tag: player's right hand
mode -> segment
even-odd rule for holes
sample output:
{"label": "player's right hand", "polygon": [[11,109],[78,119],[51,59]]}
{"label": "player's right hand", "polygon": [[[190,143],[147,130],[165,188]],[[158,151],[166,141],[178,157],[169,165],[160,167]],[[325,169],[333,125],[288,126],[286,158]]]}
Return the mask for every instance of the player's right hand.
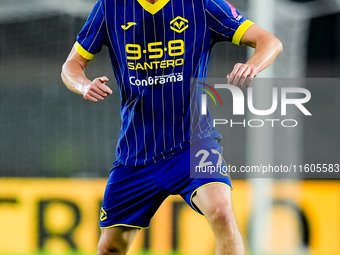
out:
{"label": "player's right hand", "polygon": [[102,76],[93,80],[90,84],[86,86],[83,95],[84,99],[94,102],[98,102],[100,100],[104,100],[104,98],[113,93],[112,92],[112,91],[105,83],[109,81],[109,80],[106,76]]}

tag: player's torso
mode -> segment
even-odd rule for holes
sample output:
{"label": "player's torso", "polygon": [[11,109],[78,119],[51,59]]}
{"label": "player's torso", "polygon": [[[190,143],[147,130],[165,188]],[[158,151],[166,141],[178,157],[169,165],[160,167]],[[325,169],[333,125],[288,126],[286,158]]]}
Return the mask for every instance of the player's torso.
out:
{"label": "player's torso", "polygon": [[[143,0],[105,0],[105,11],[108,45],[114,70],[120,90],[122,103],[121,105],[122,125],[116,156],[125,160],[123,164],[140,164],[157,161],[177,148],[181,148],[183,143],[187,143],[196,128],[191,126],[199,120],[191,120],[192,91],[193,85],[190,80],[193,77],[204,76],[207,66],[209,52],[211,43],[203,0],[159,0],[154,6]],[[205,129],[205,124],[199,126]]]}
{"label": "player's torso", "polygon": [[135,93],[140,93],[141,89],[151,86],[163,85],[167,83],[182,83],[183,79],[188,81],[197,71],[199,62],[205,57],[202,53],[208,51],[209,45],[209,40],[207,35],[204,5],[203,1],[185,0],[160,0],[153,5],[144,0],[132,0],[118,1],[106,0],[106,17],[108,24],[109,48],[111,48],[111,54],[116,71],[123,80],[120,81],[129,92]]}

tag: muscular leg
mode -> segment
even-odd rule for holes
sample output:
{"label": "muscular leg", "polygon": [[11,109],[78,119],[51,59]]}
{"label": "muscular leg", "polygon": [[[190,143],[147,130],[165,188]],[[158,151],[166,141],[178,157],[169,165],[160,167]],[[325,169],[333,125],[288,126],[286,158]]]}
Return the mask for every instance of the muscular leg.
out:
{"label": "muscular leg", "polygon": [[126,254],[130,247],[139,229],[127,227],[113,227],[115,228],[111,228],[103,229],[101,231],[101,235],[98,246],[98,255],[122,255]]}
{"label": "muscular leg", "polygon": [[215,235],[216,241],[216,255],[245,255],[245,250],[241,235],[239,231],[233,211],[231,197],[231,191],[228,186],[221,184],[210,184],[199,189],[193,198],[193,202],[207,218]]}

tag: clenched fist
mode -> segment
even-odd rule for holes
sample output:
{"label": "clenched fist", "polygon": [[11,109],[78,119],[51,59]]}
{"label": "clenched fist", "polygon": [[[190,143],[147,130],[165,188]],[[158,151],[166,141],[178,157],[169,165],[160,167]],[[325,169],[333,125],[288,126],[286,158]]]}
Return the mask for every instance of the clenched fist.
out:
{"label": "clenched fist", "polygon": [[83,97],[87,100],[94,102],[98,102],[98,100],[104,100],[104,98],[111,94],[112,94],[112,90],[105,84],[110,80],[105,76],[103,76],[93,80],[89,85],[85,86],[84,92],[83,93]]}

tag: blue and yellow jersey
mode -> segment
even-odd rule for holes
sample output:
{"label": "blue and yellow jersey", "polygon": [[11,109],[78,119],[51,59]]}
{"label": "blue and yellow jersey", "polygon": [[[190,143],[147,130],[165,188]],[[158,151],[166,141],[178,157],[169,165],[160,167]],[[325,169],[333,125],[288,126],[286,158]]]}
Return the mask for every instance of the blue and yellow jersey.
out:
{"label": "blue and yellow jersey", "polygon": [[122,123],[117,147],[115,164],[134,166],[151,164],[163,159],[174,152],[189,145],[193,141],[209,136],[219,139],[220,135],[212,126],[210,114],[203,116],[199,114],[200,104],[200,98],[196,85],[191,83],[191,78],[202,78],[206,76],[210,53],[214,43],[221,41],[229,41],[235,44],[239,44],[242,36],[253,23],[244,17],[232,6],[224,0],[158,0],[155,4],[151,4],[145,0],[98,0],[92,12],[78,36],[75,46],[78,53],[87,59],[92,59],[101,49],[104,44],[108,47],[114,73],[119,87],[121,99],[121,117]]}

